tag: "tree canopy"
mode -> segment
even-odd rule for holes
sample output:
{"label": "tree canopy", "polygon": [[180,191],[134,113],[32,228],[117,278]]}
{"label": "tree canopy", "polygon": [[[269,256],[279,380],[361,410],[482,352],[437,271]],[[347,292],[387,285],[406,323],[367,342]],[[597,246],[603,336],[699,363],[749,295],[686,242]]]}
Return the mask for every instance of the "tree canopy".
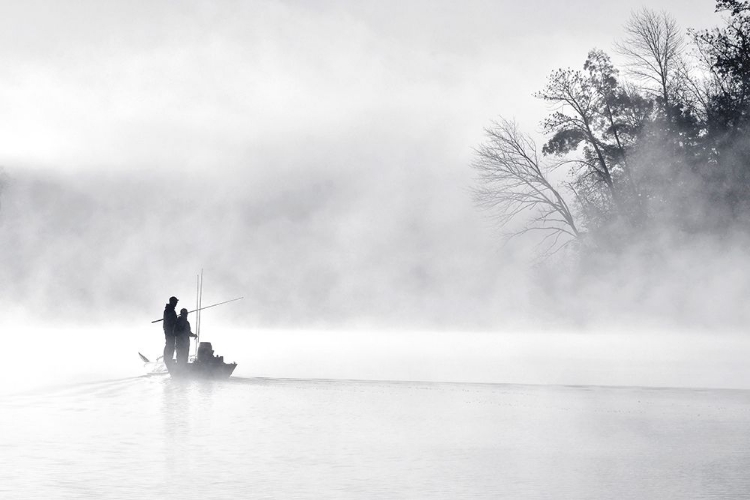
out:
{"label": "tree canopy", "polygon": [[[561,68],[553,71],[536,96],[551,105],[551,113],[543,123],[546,139],[540,150],[509,121],[500,119],[487,129],[488,141],[477,149],[477,161],[472,165],[480,172],[477,199],[489,210],[506,210],[500,217],[505,225],[512,218],[524,217],[523,233],[535,228],[549,230],[551,213],[556,221],[557,246],[577,242],[596,248],[621,245],[655,231],[671,230],[686,233],[719,233],[737,230],[750,232],[750,42],[750,1],[716,0],[716,10],[724,24],[711,30],[683,32],[670,14],[644,9],[631,15],[624,28],[625,38],[615,46],[627,64],[618,69],[604,50],[592,49],[580,69]],[[494,153],[498,144],[521,143],[526,155],[497,157]],[[566,170],[567,179],[553,181],[549,170],[538,167],[543,164],[554,165],[554,171]],[[547,197],[538,202],[539,192],[528,191],[531,185],[540,186]]]}

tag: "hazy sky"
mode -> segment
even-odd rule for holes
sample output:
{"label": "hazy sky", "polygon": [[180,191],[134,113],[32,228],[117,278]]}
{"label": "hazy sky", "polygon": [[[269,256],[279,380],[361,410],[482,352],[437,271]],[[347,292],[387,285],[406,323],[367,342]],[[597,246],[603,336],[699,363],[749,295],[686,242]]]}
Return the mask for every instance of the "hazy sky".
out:
{"label": "hazy sky", "polygon": [[[544,105],[531,96],[551,70],[563,66],[581,67],[589,48],[610,49],[630,12],[643,6],[641,2],[430,1],[366,2],[334,1],[157,2],[147,1],[4,2],[0,25],[2,136],[1,162],[10,167],[125,169],[166,169],[198,176],[219,172],[253,171],[253,175],[272,176],[274,168],[340,168],[355,171],[378,168],[374,155],[394,155],[393,149],[418,157],[401,159],[401,164],[444,158],[452,171],[461,168],[487,121],[500,114],[516,117],[532,129],[545,112]],[[711,0],[649,2],[649,8],[669,10],[683,27],[701,27],[717,22]]]}
{"label": "hazy sky", "polygon": [[[548,110],[532,95],[555,67],[580,67],[591,47],[610,51],[631,11],[642,6],[639,2],[392,1],[354,2],[344,1],[155,2],[151,1],[3,2],[0,20],[0,138],[0,163],[11,178],[1,210],[3,299],[21,309],[44,304],[43,310],[64,316],[85,309],[95,318],[116,309],[145,319],[159,313],[167,296],[193,297],[195,272],[207,268],[207,301],[246,295],[240,319],[247,324],[333,325],[337,323],[483,329],[505,322],[550,321],[534,307],[533,283],[524,277],[531,251],[523,247],[504,248],[470,199],[472,152],[490,121],[500,115],[515,118],[532,133]],[[649,2],[649,8],[670,11],[682,27],[705,27],[718,23],[711,0]]]}

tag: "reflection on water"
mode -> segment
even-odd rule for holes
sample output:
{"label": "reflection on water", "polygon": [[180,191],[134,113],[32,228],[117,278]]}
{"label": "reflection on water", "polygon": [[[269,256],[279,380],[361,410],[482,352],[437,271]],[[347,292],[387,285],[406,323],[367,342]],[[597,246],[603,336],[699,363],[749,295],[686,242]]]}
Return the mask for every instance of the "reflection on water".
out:
{"label": "reflection on water", "polygon": [[70,387],[50,392],[0,398],[0,498],[402,498],[741,498],[750,488],[750,392],[746,391],[374,382],[308,380],[240,379],[204,383],[159,377],[129,379]]}

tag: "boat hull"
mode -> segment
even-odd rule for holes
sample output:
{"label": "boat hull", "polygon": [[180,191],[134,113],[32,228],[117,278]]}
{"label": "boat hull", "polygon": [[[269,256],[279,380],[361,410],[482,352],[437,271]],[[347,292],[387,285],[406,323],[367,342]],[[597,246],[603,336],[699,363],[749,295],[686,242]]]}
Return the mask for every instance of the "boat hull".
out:
{"label": "boat hull", "polygon": [[210,379],[226,379],[230,377],[237,365],[236,363],[230,363],[218,362],[193,362],[184,364],[172,363],[167,363],[167,370],[172,378]]}

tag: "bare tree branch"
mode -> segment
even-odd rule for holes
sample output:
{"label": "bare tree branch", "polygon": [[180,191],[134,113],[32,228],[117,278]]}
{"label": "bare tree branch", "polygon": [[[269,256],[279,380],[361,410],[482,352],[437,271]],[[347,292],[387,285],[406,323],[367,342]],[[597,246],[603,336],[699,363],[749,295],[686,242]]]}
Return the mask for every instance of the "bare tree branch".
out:
{"label": "bare tree branch", "polygon": [[672,97],[671,92],[675,91],[680,84],[680,60],[685,49],[685,40],[674,18],[665,12],[658,13],[646,8],[633,13],[625,26],[626,38],[621,42],[617,44],[617,50],[628,59],[629,63],[627,69],[631,76],[647,84],[645,88],[655,92],[663,101],[666,110],[668,110]]}
{"label": "bare tree branch", "polygon": [[472,166],[478,174],[479,187],[474,189],[474,198],[477,205],[489,211],[492,217],[501,228],[505,228],[510,221],[522,215],[529,216],[524,225],[505,234],[510,239],[535,231],[549,232],[554,238],[544,237],[545,251],[555,250],[561,244],[559,239],[565,235],[566,241],[579,238],[580,234],[569,206],[558,190],[551,184],[547,175],[560,164],[547,165],[540,163],[537,147],[533,140],[519,131],[515,122],[501,119],[485,130],[488,141],[478,147]]}

